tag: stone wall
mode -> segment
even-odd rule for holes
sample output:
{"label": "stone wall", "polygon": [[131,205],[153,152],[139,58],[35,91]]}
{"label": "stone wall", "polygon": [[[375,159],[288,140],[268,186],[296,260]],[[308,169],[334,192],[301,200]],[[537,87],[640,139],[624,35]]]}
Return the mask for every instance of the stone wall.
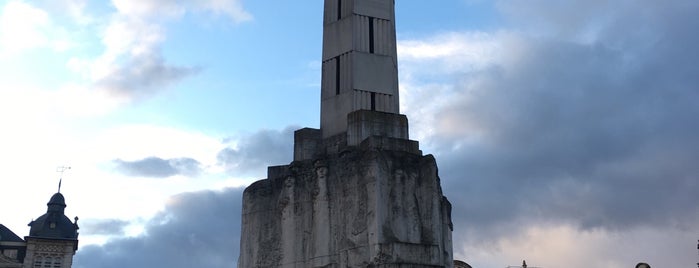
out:
{"label": "stone wall", "polygon": [[312,159],[295,161],[289,165],[269,168],[268,178],[252,184],[244,191],[241,249],[238,267],[369,267],[398,268],[421,267],[453,267],[451,232],[451,205],[442,193],[435,160],[431,155],[423,156],[418,153],[357,147],[348,147],[339,152]]}
{"label": "stone wall", "polygon": [[25,237],[27,244],[27,253],[25,258],[23,268],[46,267],[68,268],[72,267],[73,256],[77,247],[78,240],[45,239],[30,237]]}

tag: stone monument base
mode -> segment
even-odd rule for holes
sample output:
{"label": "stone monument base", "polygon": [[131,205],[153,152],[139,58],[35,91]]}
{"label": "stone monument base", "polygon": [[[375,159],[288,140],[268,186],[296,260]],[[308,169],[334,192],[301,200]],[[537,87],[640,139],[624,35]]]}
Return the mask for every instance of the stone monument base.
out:
{"label": "stone monument base", "polygon": [[452,242],[451,205],[442,193],[435,160],[431,155],[423,156],[414,141],[405,139],[369,136],[356,146],[349,146],[342,136],[321,140],[319,130],[303,129],[296,132],[295,161],[289,165],[269,167],[268,178],[254,183],[245,190],[243,200],[243,216],[239,268],[262,267],[326,267],[330,268],[349,267],[403,268],[432,267],[453,267]]}

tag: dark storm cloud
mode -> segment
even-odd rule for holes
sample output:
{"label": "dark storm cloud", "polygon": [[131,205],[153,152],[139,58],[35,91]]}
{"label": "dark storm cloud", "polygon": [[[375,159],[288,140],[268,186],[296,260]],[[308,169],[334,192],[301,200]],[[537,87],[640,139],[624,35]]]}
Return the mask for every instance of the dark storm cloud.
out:
{"label": "dark storm cloud", "polygon": [[297,127],[288,127],[281,131],[271,130],[263,130],[241,139],[238,143],[236,148],[227,147],[219,152],[217,157],[220,164],[224,166],[227,172],[237,175],[243,174],[254,171],[257,172],[265,172],[267,166],[276,165],[287,164],[292,161],[293,153],[293,134]]}
{"label": "dark storm cloud", "polygon": [[[587,18],[570,18],[561,14],[551,17],[546,14],[557,12],[542,4],[535,6],[548,26],[555,27],[557,19],[565,20],[566,34],[553,31],[541,36],[518,33],[518,40],[502,46],[505,60],[483,69],[455,74],[454,95],[432,115],[435,133],[426,141],[436,152],[446,193],[453,202],[458,225],[475,229],[531,221],[559,221],[572,223],[585,228],[601,227],[615,229],[637,226],[692,226],[699,215],[699,165],[695,164],[699,156],[699,66],[699,54],[694,51],[699,45],[699,35],[695,34],[699,19],[699,4],[695,1],[654,2],[650,1],[623,1],[613,4],[617,11],[599,10],[610,17],[596,19],[593,2]],[[515,11],[524,1],[509,1]],[[588,2],[566,1],[583,5]],[[521,7],[531,15],[531,8]]]}
{"label": "dark storm cloud", "polygon": [[80,230],[83,235],[124,235],[124,228],[129,225],[129,222],[121,220],[115,219],[87,219],[89,220],[80,221]]}
{"label": "dark storm cloud", "polygon": [[123,174],[131,176],[139,176],[157,178],[165,178],[177,175],[192,176],[197,176],[201,171],[201,165],[197,160],[190,158],[182,158],[164,159],[157,157],[149,157],[144,159],[135,161],[126,161],[119,159],[113,161],[116,165],[116,169]]}
{"label": "dark storm cloud", "polygon": [[187,193],[174,196],[167,207],[147,224],[144,234],[137,237],[114,239],[101,246],[92,245],[83,247],[77,252],[73,268],[112,268],[135,267],[159,267],[182,268],[200,267],[211,268],[226,268],[235,267],[238,256],[242,190],[230,188],[222,191],[207,191]]}

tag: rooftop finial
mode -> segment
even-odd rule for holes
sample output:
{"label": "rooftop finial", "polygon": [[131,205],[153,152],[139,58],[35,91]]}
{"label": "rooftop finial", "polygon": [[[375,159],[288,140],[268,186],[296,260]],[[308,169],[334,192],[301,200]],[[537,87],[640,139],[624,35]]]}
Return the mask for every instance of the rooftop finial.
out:
{"label": "rooftop finial", "polygon": [[59,182],[58,187],[58,192],[59,194],[61,189],[62,179],[63,173],[67,170],[71,169],[71,167],[67,166],[58,166],[56,172],[60,172]]}

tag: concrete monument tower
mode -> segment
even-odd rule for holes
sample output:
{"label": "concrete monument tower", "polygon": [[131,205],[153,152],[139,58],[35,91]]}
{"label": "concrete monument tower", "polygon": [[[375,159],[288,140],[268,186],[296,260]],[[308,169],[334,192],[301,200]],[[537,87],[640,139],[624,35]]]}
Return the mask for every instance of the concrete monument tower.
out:
{"label": "concrete monument tower", "polygon": [[[348,132],[347,115],[355,111],[368,110],[399,114],[398,81],[394,5],[393,0],[325,0],[324,20],[322,89],[321,98],[321,128],[324,138]],[[402,133],[394,133],[402,138],[407,138],[407,130]],[[353,139],[354,143],[359,142],[359,138]]]}
{"label": "concrete monument tower", "polygon": [[289,165],[269,167],[268,178],[254,183],[245,190],[243,198],[243,216],[239,268],[260,267],[365,267],[388,268],[453,267],[451,205],[442,193],[435,160],[431,155],[423,156],[416,141],[409,140],[407,116],[399,114],[394,0],[325,0],[321,108],[321,129],[304,128],[295,132],[294,161]]}

